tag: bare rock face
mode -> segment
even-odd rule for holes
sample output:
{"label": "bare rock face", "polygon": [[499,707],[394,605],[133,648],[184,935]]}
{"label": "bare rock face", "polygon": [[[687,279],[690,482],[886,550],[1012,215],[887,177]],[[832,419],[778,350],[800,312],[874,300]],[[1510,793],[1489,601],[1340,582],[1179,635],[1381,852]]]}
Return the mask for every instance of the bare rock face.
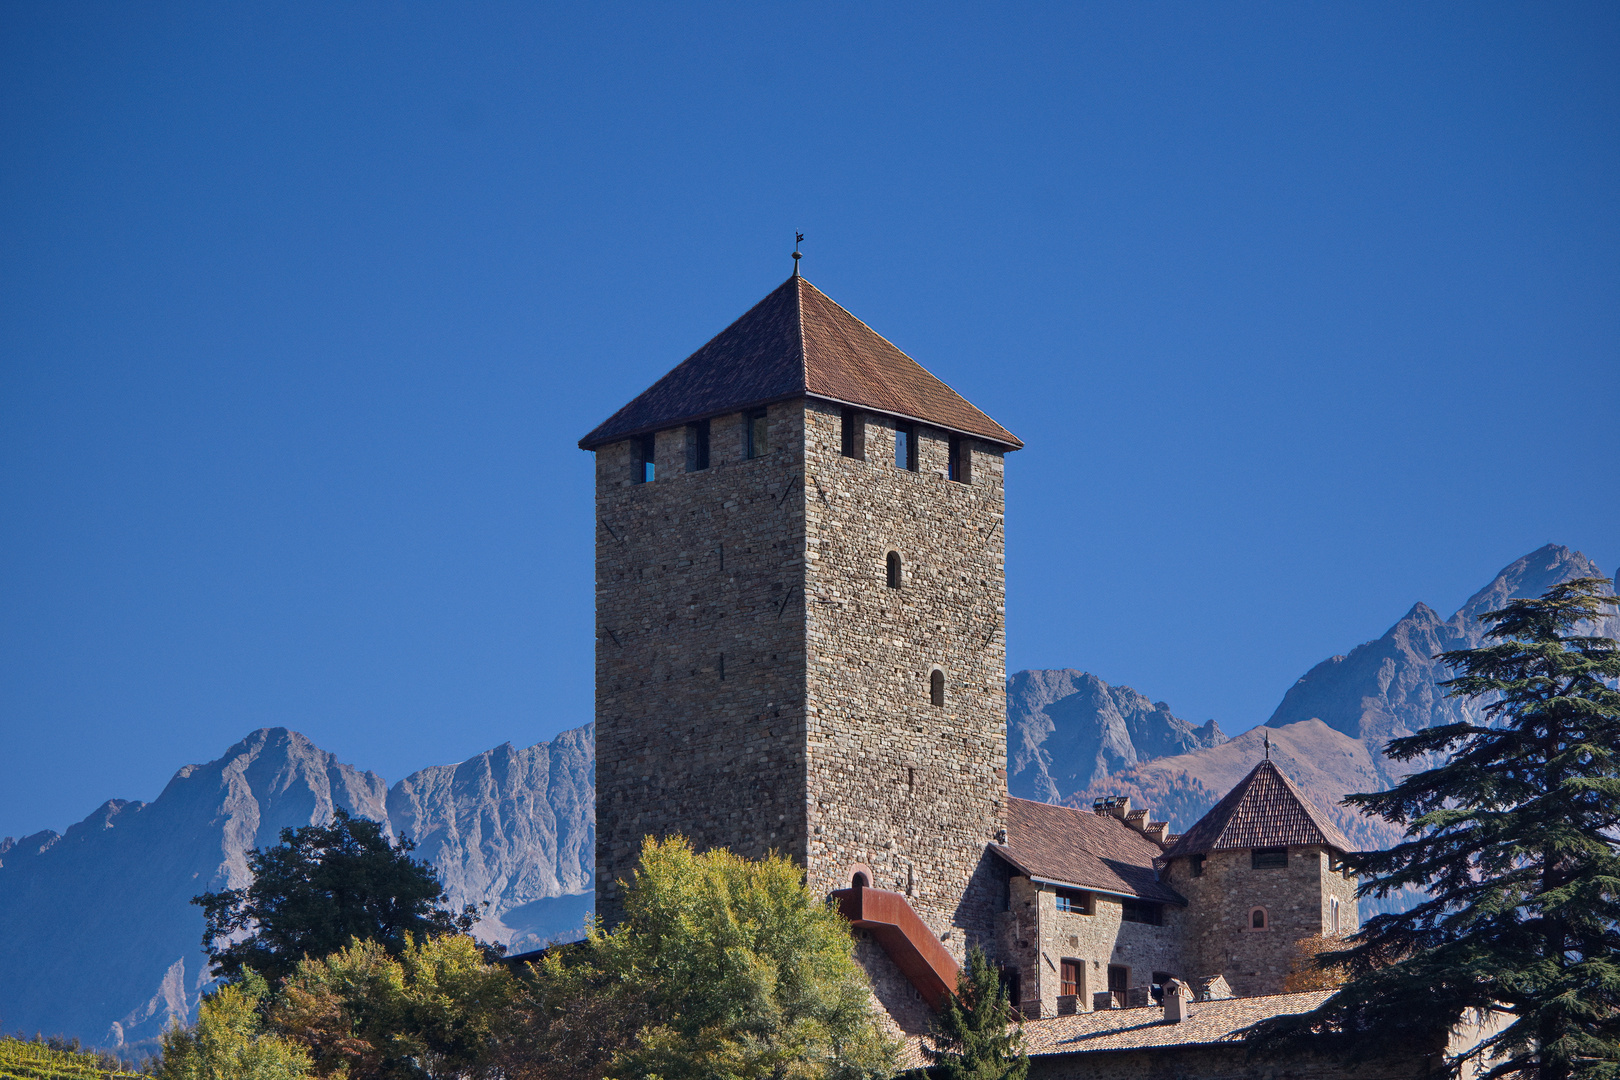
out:
{"label": "bare rock face", "polygon": [[[1380,750],[1389,740],[1441,723],[1480,720],[1477,704],[1448,698],[1439,683],[1453,676],[1449,667],[1434,657],[1442,651],[1473,648],[1485,642],[1481,614],[1501,608],[1509,598],[1538,596],[1550,586],[1579,577],[1603,576],[1598,566],[1583,554],[1559,545],[1547,545],[1507,566],[1448,620],[1420,601],[1380,638],[1317,664],[1290,689],[1266,724],[1274,729],[1314,718],[1368,745],[1385,786],[1396,778]],[[1597,634],[1620,638],[1620,617],[1608,616],[1591,629]]]}
{"label": "bare rock face", "polygon": [[296,732],[274,727],[253,732],[213,763],[182,767],[153,803],[111,800],[61,836],[37,834],[9,847],[0,861],[0,1019],[5,1030],[73,1034],[92,1044],[115,1047],[153,1042],[173,1020],[189,1018],[208,979],[200,944],[204,919],[190,899],[199,893],[241,886],[248,881],[246,854],[251,848],[275,843],[280,829],[329,819],[334,808],[377,819],[385,816],[385,786],[381,778],[340,762]]}
{"label": "bare rock face", "polygon": [[1154,703],[1127,686],[1113,687],[1091,674],[1072,669],[1020,671],[1008,679],[1008,766],[1010,795],[1047,802],[1057,802],[1103,777],[1151,759],[1222,744],[1226,739],[1213,720],[1198,728],[1173,715],[1166,703]]}
{"label": "bare rock face", "polygon": [[[394,785],[387,797],[388,818],[396,833],[410,836],[418,845],[416,856],[435,866],[454,906],[479,905],[484,913],[474,932],[480,939],[505,943],[513,952],[537,948],[550,939],[582,927],[593,884],[595,832],[594,799],[594,724],[562,733],[553,741],[518,750],[508,743],[463,762],[420,770]],[[563,911],[576,914],[573,923],[558,923]],[[561,904],[544,902],[569,897]]]}
{"label": "bare rock face", "polygon": [[438,870],[455,904],[484,904],[483,937],[522,948],[577,931],[591,905],[594,822],[592,729],[587,725],[525,750],[505,745],[460,764],[424,769],[388,790],[381,777],[340,762],[299,733],[276,727],[256,731],[211,763],[183,767],[153,803],[110,801],[62,835],[50,832],[0,841],[0,1030],[75,1035],[88,1044],[131,1051],[150,1049],[171,1022],[189,1020],[210,980],[202,947],[203,915],[189,900],[200,893],[248,884],[247,852],[278,843],[280,829],[329,822],[335,809],[387,823],[392,834],[408,833],[420,843],[416,854]]}

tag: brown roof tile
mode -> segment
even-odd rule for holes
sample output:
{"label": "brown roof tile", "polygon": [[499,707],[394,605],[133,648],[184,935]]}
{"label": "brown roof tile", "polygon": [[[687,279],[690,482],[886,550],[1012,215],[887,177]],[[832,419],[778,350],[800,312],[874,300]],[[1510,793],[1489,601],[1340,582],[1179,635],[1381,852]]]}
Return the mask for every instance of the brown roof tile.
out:
{"label": "brown roof tile", "polygon": [[1219,850],[1310,845],[1330,846],[1343,851],[1355,850],[1345,836],[1269,759],[1262,761],[1164,854],[1171,858]]}
{"label": "brown roof tile", "polygon": [[1008,798],[1007,844],[991,846],[999,855],[1029,876],[1086,888],[1171,903],[1186,904],[1183,897],[1159,881],[1152,861],[1163,853],[1159,847],[1113,816],[1017,798]]}
{"label": "brown roof tile", "polygon": [[941,427],[1016,449],[1023,443],[802,277],[795,275],[580,441],[585,449],[691,421],[805,395],[823,398]]}
{"label": "brown roof tile", "polygon": [[1026,1052],[1033,1056],[1202,1045],[1240,1041],[1242,1030],[1273,1016],[1298,1014],[1311,1011],[1333,994],[1332,990],[1191,1002],[1189,1016],[1179,1023],[1167,1023],[1160,1007],[1097,1011],[1028,1021],[1022,1025]]}

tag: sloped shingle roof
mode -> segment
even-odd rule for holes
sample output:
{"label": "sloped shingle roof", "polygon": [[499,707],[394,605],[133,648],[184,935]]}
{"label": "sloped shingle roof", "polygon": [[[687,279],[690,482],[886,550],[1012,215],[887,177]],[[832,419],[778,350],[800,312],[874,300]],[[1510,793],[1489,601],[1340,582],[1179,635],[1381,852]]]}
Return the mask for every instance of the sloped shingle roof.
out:
{"label": "sloped shingle roof", "polygon": [[803,278],[795,275],[580,441],[583,450],[696,420],[798,397],[818,397],[926,423],[1016,449],[1023,445],[1017,438]]}
{"label": "sloped shingle roof", "polygon": [[1007,844],[991,845],[996,853],[1027,875],[1086,888],[1184,905],[1186,900],[1159,880],[1152,861],[1163,853],[1159,847],[1113,816],[1015,798],[1008,798]]}
{"label": "sloped shingle roof", "polygon": [[1164,854],[1171,858],[1220,850],[1311,845],[1325,845],[1344,851],[1355,850],[1345,836],[1269,759],[1262,761]]}

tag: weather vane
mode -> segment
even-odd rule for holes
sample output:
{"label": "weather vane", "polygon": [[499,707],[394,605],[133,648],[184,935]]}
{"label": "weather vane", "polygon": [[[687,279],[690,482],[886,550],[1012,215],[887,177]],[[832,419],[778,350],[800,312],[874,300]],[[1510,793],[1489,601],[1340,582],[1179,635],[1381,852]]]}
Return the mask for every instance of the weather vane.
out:
{"label": "weather vane", "polygon": [[793,270],[794,276],[799,276],[799,260],[803,257],[798,249],[800,244],[804,241],[804,233],[796,231],[795,247],[792,255],[793,261]]}

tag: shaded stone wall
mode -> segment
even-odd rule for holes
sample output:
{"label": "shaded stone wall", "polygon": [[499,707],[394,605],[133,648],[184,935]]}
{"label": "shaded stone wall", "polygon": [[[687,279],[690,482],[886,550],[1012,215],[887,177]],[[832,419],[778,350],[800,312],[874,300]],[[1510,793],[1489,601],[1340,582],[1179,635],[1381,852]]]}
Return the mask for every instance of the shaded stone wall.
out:
{"label": "shaded stone wall", "polygon": [[[1168,869],[1167,883],[1189,899],[1188,951],[1197,966],[1197,977],[1223,974],[1235,993],[1241,996],[1280,993],[1295,956],[1297,941],[1329,931],[1330,898],[1340,898],[1342,918],[1355,920],[1354,881],[1336,870],[1328,870],[1328,850],[1318,847],[1290,847],[1287,868],[1253,869],[1249,849],[1210,852],[1201,877],[1192,877],[1189,859],[1177,858]],[[1266,908],[1267,929],[1251,929],[1250,916],[1254,907]]]}
{"label": "shaded stone wall", "polygon": [[1333,1054],[1296,1053],[1275,1061],[1252,1060],[1242,1044],[1204,1045],[1118,1051],[1036,1056],[1030,1059],[1029,1080],[1408,1080],[1426,1075],[1432,1063],[1432,1056],[1422,1053],[1395,1054],[1352,1064]]}
{"label": "shaded stone wall", "polygon": [[741,414],[712,421],[709,469],[687,473],[687,431],[681,427],[656,434],[656,480],[634,483],[635,452],[629,441],[597,449],[596,545],[597,910],[610,924],[621,915],[618,880],[628,878],[644,835],[686,834],[699,848],[721,846],[755,858],[774,848],[802,862],[806,858],[805,771],[804,529],[802,476],[803,410],[787,404],[769,409],[770,454],[746,461]]}

